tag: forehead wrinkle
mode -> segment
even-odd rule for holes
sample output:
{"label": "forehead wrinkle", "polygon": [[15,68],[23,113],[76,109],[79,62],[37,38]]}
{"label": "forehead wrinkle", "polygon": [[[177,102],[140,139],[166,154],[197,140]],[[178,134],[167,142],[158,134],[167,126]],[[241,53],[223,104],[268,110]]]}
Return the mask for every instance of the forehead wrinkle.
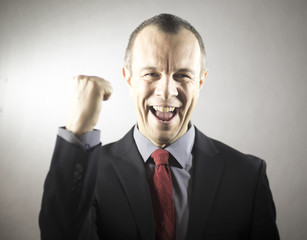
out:
{"label": "forehead wrinkle", "polygon": [[[189,72],[193,72],[189,65],[194,65],[195,59],[194,60],[195,48],[195,43],[198,44],[197,39],[193,36],[186,38],[187,32],[183,29],[178,33],[174,35],[168,34],[158,31],[157,33],[153,33],[154,27],[147,27],[140,33],[136,40],[134,51],[137,48],[141,50],[137,54],[140,62],[144,64],[142,70],[146,68],[148,69],[166,72],[168,74],[173,71],[178,71],[177,69],[185,70],[189,70]],[[189,46],[183,51],[180,49],[183,43],[187,43],[188,40]],[[197,72],[197,69],[193,70]],[[191,34],[188,32],[189,36]]]}
{"label": "forehead wrinkle", "polygon": [[[171,48],[173,44],[172,43],[174,40],[174,36],[178,37],[177,33],[174,35],[165,33],[161,31],[155,26],[150,26],[143,29],[142,36],[140,33],[139,38],[140,42],[144,51],[143,52],[144,55],[148,54],[150,57],[145,59],[149,60],[147,64],[156,66],[156,69],[170,73],[170,67],[172,63],[172,59],[171,55],[173,54]],[[151,34],[146,35],[145,32],[150,32]],[[154,34],[153,31],[158,31]],[[150,61],[150,59],[154,61]]]}
{"label": "forehead wrinkle", "polygon": [[[202,67],[201,66],[201,64],[194,61],[199,61],[200,63],[200,53],[199,51],[195,51],[195,47],[198,48],[198,46],[194,44],[190,44],[190,46],[185,52],[181,52],[179,56],[177,54],[176,58],[181,60],[177,62],[174,62],[175,64],[173,71],[180,72],[180,71],[184,72],[188,72],[194,75],[198,72],[198,68]],[[192,69],[191,66],[194,66]],[[193,68],[196,67],[197,67],[197,69]],[[196,57],[195,55],[196,53]]]}

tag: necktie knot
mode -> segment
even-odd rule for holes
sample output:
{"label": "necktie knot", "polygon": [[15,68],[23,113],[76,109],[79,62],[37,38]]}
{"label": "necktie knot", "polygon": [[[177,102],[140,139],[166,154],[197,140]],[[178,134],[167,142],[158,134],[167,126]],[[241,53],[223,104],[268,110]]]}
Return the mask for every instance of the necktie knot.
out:
{"label": "necktie knot", "polygon": [[163,165],[168,165],[169,153],[169,152],[163,149],[158,149],[154,151],[151,155],[152,159],[153,158],[156,165],[156,166]]}

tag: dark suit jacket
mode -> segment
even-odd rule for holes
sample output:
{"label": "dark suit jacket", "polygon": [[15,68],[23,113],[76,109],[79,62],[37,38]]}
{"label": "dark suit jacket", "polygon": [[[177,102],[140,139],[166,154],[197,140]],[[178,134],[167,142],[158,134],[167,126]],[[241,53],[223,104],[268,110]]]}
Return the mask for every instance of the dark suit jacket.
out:
{"label": "dark suit jacket", "polygon": [[[73,145],[58,137],[50,169],[45,182],[42,206],[39,220],[42,240],[57,240],[82,239],[86,240],[107,239],[133,239],[154,240],[154,220],[148,181],[143,161],[135,144],[132,130],[118,142],[102,146],[97,146],[90,150],[86,151]],[[272,240],[279,239],[275,219],[275,209],[266,173],[266,166],[263,160],[249,155],[245,155],[219,142],[209,138],[196,129],[195,144],[192,152],[193,156],[193,169],[192,188],[187,239],[195,240],[206,239],[243,239]]]}

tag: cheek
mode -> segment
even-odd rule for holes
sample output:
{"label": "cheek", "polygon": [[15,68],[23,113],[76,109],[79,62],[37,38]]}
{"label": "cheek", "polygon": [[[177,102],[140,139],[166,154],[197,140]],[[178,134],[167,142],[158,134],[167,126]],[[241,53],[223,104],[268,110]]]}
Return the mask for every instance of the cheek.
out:
{"label": "cheek", "polygon": [[189,87],[183,87],[185,88],[181,88],[179,92],[180,93],[178,97],[181,100],[185,107],[189,107],[189,106],[193,100],[196,96],[196,93],[195,88]]}
{"label": "cheek", "polygon": [[148,84],[144,81],[139,80],[135,86],[133,86],[133,97],[136,105],[138,105],[138,107],[142,107],[140,108],[146,107],[146,100],[151,96],[153,91],[151,89],[149,84]]}
{"label": "cheek", "polygon": [[192,88],[188,88],[184,91],[182,92],[180,101],[181,100],[184,106],[184,108],[183,110],[185,113],[190,112],[193,110],[196,104],[198,97],[199,93],[198,89]]}

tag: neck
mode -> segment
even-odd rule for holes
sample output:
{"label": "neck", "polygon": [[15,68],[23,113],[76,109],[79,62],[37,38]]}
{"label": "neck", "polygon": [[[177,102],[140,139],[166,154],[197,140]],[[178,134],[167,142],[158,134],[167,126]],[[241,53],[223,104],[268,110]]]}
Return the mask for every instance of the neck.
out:
{"label": "neck", "polygon": [[147,133],[146,135],[146,130],[145,132],[142,128],[141,129],[137,123],[137,128],[139,129],[140,133],[148,139],[156,146],[162,149],[166,148],[167,147],[184,135],[191,126],[191,124],[189,121],[188,124],[184,127],[181,128],[179,132],[178,132],[176,136],[167,138],[163,137],[159,138],[156,138],[156,139],[150,136],[149,137]]}

